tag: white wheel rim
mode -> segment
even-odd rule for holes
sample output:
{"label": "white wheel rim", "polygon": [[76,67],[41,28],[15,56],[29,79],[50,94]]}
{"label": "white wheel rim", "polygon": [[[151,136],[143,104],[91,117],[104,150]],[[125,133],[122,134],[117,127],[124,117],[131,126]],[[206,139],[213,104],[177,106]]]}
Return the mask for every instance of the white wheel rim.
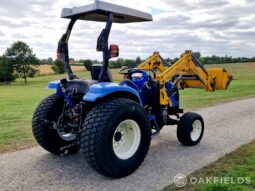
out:
{"label": "white wheel rim", "polygon": [[191,137],[192,141],[196,141],[200,138],[202,131],[202,124],[200,120],[195,120],[192,125]]}
{"label": "white wheel rim", "polygon": [[118,158],[125,160],[133,156],[136,152],[137,151],[140,144],[141,138],[141,132],[138,124],[133,120],[125,120],[119,124],[114,133],[112,143],[114,152]]}

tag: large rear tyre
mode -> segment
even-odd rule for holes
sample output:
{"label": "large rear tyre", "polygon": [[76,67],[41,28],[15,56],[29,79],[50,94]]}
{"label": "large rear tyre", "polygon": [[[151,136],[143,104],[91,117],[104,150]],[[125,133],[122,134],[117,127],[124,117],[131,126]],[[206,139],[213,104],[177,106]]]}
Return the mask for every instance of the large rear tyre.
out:
{"label": "large rear tyre", "polygon": [[49,152],[56,154],[72,154],[78,151],[80,149],[76,143],[76,136],[73,134],[60,132],[52,128],[52,125],[44,122],[45,120],[57,123],[63,111],[64,101],[63,97],[54,94],[47,97],[39,104],[34,113],[32,123],[32,128],[33,134],[35,138],[39,145]]}
{"label": "large rear tyre", "polygon": [[84,153],[86,160],[91,167],[100,173],[106,176],[117,178],[123,177],[128,175],[135,171],[141,164],[146,156],[150,145],[151,137],[151,131],[146,113],[142,107],[134,101],[124,98],[115,98],[99,104],[92,109],[84,121],[82,130],[81,131],[81,145],[80,143],[81,152]]}
{"label": "large rear tyre", "polygon": [[204,122],[202,118],[199,114],[188,112],[190,113],[185,113],[181,118],[178,124],[177,129],[177,137],[180,143],[187,146],[193,146],[198,144],[201,140],[203,136],[204,130]]}

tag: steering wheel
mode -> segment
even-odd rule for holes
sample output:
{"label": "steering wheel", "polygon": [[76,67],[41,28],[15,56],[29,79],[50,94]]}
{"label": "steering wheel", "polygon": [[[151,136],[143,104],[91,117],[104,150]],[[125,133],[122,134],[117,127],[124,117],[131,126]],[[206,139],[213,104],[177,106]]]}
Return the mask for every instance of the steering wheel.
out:
{"label": "steering wheel", "polygon": [[119,74],[128,75],[134,73],[136,70],[137,72],[137,69],[131,68],[124,68],[123,70],[122,68],[119,72]]}
{"label": "steering wheel", "polygon": [[[129,76],[130,79],[132,77],[130,76],[134,73],[138,72],[139,73],[144,73],[141,71],[144,71],[139,69],[133,68],[124,68],[125,69],[121,69],[119,72],[119,74],[121,74]],[[156,72],[153,70],[147,70],[153,73],[154,78],[156,78]]]}

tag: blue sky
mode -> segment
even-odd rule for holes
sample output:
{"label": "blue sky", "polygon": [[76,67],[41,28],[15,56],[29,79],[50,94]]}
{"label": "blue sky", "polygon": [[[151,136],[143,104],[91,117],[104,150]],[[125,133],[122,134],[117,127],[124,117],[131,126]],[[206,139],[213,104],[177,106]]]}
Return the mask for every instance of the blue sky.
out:
{"label": "blue sky", "polygon": [[[147,23],[129,24],[125,25],[117,24],[113,25],[113,27],[110,40],[112,44],[118,44],[120,48],[120,57],[125,58],[133,58],[140,56],[143,58],[149,57],[154,51],[159,51],[165,57],[176,57],[188,49],[195,51],[199,51],[204,55],[230,55],[236,57],[240,56],[255,57],[255,0],[216,0],[212,1],[206,0],[117,0],[105,0],[105,1],[118,4],[137,9],[153,14],[154,21]],[[4,53],[5,49],[15,41],[22,40],[29,44],[39,58],[55,57],[56,50],[58,41],[67,26],[68,21],[60,18],[61,8],[79,6],[94,2],[87,0],[66,1],[58,0],[0,0],[0,53]],[[101,54],[96,52],[96,40],[104,25],[100,23],[88,22],[79,21],[76,25],[70,40],[70,56],[76,59],[86,58],[95,59],[101,59]]]}

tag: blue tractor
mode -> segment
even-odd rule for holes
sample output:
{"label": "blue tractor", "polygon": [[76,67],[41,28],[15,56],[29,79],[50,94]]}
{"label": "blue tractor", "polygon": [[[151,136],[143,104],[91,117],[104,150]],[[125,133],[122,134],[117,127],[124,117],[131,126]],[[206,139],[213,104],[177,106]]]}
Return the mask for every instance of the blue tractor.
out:
{"label": "blue tractor", "polygon": [[[69,18],[70,22],[66,31],[61,38],[58,44],[57,57],[65,63],[65,67],[68,77],[55,82],[49,82],[48,88],[57,90],[55,94],[49,96],[42,101],[36,109],[33,116],[32,124],[32,128],[35,139],[45,150],[58,155],[62,155],[73,154],[80,150],[86,160],[91,167],[103,175],[116,178],[127,176],[136,170],[141,164],[145,158],[149,148],[152,135],[159,133],[164,125],[178,125],[177,130],[177,135],[180,142],[185,145],[195,145],[199,143],[203,135],[204,127],[204,122],[200,115],[193,113],[187,113],[180,117],[179,114],[184,112],[179,107],[179,94],[178,89],[180,80],[185,77],[183,74],[176,76],[167,81],[157,80],[157,72],[153,69],[130,68],[121,70],[120,73],[124,75],[125,79],[119,84],[114,83],[110,72],[108,68],[110,59],[119,55],[119,49],[117,45],[107,45],[112,23],[126,23],[152,21],[152,15],[132,9],[103,2],[97,1],[90,5],[68,9],[63,9],[62,14],[62,18]],[[91,21],[106,22],[106,25],[100,34],[97,41],[97,51],[103,52],[103,61],[102,65],[93,65],[91,68],[91,80],[80,79],[74,75],[69,64],[68,41],[73,27],[77,20],[86,20]],[[173,115],[177,117],[171,117]]]}

